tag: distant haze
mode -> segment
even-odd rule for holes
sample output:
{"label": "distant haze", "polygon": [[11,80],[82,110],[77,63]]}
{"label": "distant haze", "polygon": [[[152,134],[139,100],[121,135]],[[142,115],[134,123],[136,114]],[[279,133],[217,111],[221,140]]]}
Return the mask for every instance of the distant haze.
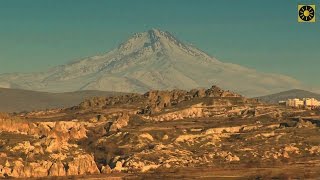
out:
{"label": "distant haze", "polygon": [[66,108],[71,107],[77,105],[81,102],[88,98],[94,97],[122,95],[123,93],[108,92],[98,91],[81,91],[77,92],[57,93],[50,93],[33,91],[14,89],[10,89],[0,88],[0,112],[17,112],[26,111],[43,110],[55,108]]}

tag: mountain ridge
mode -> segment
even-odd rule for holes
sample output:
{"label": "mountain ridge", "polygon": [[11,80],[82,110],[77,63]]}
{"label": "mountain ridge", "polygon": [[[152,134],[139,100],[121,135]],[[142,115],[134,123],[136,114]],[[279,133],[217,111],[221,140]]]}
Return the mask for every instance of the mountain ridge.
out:
{"label": "mountain ridge", "polygon": [[264,96],[258,97],[256,98],[264,102],[271,103],[275,103],[273,104],[280,102],[278,101],[283,101],[288,99],[297,98],[301,99],[304,98],[315,98],[319,100],[320,100],[320,95],[319,93],[311,92],[306,90],[300,89],[291,89],[291,90],[279,92],[279,93],[272,94]]}
{"label": "mountain ridge", "polygon": [[126,41],[122,43],[116,48],[104,54],[83,58],[78,61],[54,67],[47,71],[39,73],[9,74],[0,75],[0,87],[24,89],[41,91],[56,92],[64,92],[82,90],[95,90],[125,92],[135,92],[142,93],[152,89],[168,90],[173,89],[189,89],[202,87],[206,87],[211,84],[216,84],[224,88],[252,97],[294,88],[302,88],[304,84],[288,76],[278,74],[264,73],[235,64],[222,62],[196,48],[186,44],[174,37],[171,33],[162,31],[157,29],[152,29],[146,32],[136,33]]}

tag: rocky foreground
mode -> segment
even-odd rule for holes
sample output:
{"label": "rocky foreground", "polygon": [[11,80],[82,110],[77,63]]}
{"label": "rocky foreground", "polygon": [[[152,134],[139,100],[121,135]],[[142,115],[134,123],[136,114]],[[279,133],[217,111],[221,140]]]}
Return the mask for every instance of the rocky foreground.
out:
{"label": "rocky foreground", "polygon": [[123,178],[148,177],[156,176],[166,178],[200,177],[269,178],[313,178],[320,177],[320,112],[307,110],[295,109],[261,103],[254,99],[249,99],[214,86],[209,89],[197,89],[189,91],[178,90],[168,91],[151,91],[144,94],[131,94],[105,98],[100,97],[89,99],[74,107],[69,108],[16,114],[0,114],[0,177],[4,178],[13,177],[20,178],[58,176],[62,177],[69,176],[93,178],[119,177]]}

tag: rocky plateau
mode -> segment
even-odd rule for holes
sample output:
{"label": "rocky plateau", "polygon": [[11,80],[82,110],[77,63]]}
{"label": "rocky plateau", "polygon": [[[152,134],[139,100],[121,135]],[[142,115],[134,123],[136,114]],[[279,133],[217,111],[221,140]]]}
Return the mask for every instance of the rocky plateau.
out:
{"label": "rocky plateau", "polygon": [[208,89],[178,90],[153,90],[143,94],[130,93],[118,96],[89,98],[75,107],[18,113],[1,113],[0,118],[0,178],[55,178],[98,179],[119,178],[127,179],[144,178],[149,179],[155,177],[166,179],[187,178],[202,178],[269,179],[273,178],[280,179],[312,179],[320,177],[320,111],[298,109],[269,104],[212,86]]}

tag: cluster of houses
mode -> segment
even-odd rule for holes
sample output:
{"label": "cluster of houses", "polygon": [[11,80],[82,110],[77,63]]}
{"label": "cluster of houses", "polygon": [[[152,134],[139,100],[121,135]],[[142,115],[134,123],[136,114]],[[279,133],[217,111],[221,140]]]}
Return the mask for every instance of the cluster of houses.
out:
{"label": "cluster of houses", "polygon": [[302,100],[297,98],[293,98],[295,99],[289,99],[285,101],[279,101],[279,104],[282,105],[293,107],[297,107],[299,108],[303,107],[308,108],[316,108],[320,107],[320,101],[316,100],[318,99],[312,98],[303,98]]}

